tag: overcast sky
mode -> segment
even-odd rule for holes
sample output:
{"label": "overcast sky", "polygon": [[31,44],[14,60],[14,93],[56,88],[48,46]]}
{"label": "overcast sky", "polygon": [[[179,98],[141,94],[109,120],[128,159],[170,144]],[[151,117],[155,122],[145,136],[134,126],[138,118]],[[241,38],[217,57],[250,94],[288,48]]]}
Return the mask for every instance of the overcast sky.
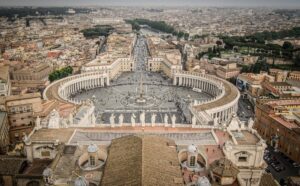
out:
{"label": "overcast sky", "polygon": [[239,7],[265,7],[288,8],[300,8],[300,0],[0,0],[0,6],[89,6],[93,5],[104,6],[211,6],[226,7],[230,6]]}

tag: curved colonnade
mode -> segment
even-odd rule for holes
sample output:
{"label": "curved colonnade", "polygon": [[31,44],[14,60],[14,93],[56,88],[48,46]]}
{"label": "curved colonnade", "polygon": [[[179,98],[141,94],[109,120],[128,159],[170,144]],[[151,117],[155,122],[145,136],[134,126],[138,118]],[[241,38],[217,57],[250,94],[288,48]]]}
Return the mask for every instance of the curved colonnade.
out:
{"label": "curved colonnade", "polygon": [[87,72],[89,73],[84,73],[77,75],[70,76],[54,82],[48,86],[45,90],[43,94],[44,99],[48,100],[53,99],[64,102],[67,102],[75,104],[81,104],[81,101],[70,98],[71,95],[79,92],[83,90],[87,90],[92,89],[99,87],[109,86],[109,74],[104,72]]}
{"label": "curved colonnade", "polygon": [[190,110],[197,119],[200,125],[213,125],[218,126],[222,123],[226,123],[230,121],[232,115],[236,113],[238,108],[238,102],[240,94],[236,87],[227,81],[211,75],[192,72],[183,71],[179,71],[174,74],[173,84],[178,86],[182,86],[200,89],[201,90],[213,96],[212,100],[202,101],[196,101],[190,106]]}
{"label": "curved colonnade", "polygon": [[[235,86],[225,80],[223,80],[214,76],[205,74],[183,71],[175,71],[173,78],[173,84],[177,86],[181,86],[193,88],[203,91],[213,96],[213,98],[208,100],[194,100],[189,107],[190,110],[196,119],[196,122],[193,122],[193,127],[200,127],[208,125],[212,127],[220,127],[221,123],[226,125],[230,120],[232,115],[235,114],[238,108],[238,101],[240,96],[239,92]],[[60,101],[76,104],[81,104],[80,100],[75,100],[69,97],[72,95],[85,90],[93,89],[99,87],[109,86],[109,74],[102,71],[103,72],[90,72],[68,77],[54,82],[47,87],[44,92],[44,99],[54,99]]]}

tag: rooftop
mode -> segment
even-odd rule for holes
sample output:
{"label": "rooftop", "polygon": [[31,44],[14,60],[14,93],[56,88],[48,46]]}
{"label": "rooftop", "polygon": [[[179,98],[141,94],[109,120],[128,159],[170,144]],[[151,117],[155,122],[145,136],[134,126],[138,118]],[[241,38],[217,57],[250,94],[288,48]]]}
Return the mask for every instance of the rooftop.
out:
{"label": "rooftop", "polygon": [[259,138],[254,134],[253,134],[250,132],[246,130],[244,130],[240,132],[236,131],[232,131],[232,133],[234,137],[240,146],[241,145],[254,145],[258,143],[259,142]]}
{"label": "rooftop", "polygon": [[204,104],[202,104],[198,106],[196,106],[196,109],[200,111],[208,110],[213,108],[220,107],[222,105],[223,105],[227,104],[231,102],[239,96],[239,93],[236,87],[230,83],[226,81],[223,81],[223,84],[225,88],[225,96],[222,97],[222,98],[212,102]]}
{"label": "rooftop", "polygon": [[0,111],[0,128],[2,128],[2,126],[5,122],[5,120],[7,113],[5,112]]}
{"label": "rooftop", "polygon": [[0,66],[0,80],[8,81],[8,79],[9,75],[8,77],[9,71],[9,66]]}
{"label": "rooftop", "polygon": [[70,138],[72,135],[75,129],[69,128],[67,129],[41,129],[37,131],[31,136],[31,140],[34,141],[52,141],[59,140],[59,142],[62,142],[67,143]]}
{"label": "rooftop", "polygon": [[145,135],[140,136],[129,136],[123,137],[113,140],[109,150],[108,158],[105,167],[103,177],[101,181],[101,185],[151,185],[163,185],[168,186],[183,185],[183,181],[177,155],[176,148],[168,145],[172,140],[160,137]]}

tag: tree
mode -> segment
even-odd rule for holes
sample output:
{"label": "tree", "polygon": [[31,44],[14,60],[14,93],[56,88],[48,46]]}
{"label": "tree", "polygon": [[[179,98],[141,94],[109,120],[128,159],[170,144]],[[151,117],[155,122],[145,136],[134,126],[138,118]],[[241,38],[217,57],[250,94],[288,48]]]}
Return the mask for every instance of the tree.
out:
{"label": "tree", "polygon": [[293,50],[294,47],[291,42],[285,41],[283,44],[282,49],[285,50]]}
{"label": "tree", "polygon": [[300,53],[298,53],[295,55],[295,59],[293,61],[295,66],[300,66]]}
{"label": "tree", "polygon": [[50,74],[49,74],[48,78],[50,82],[52,82],[56,80],[61,79],[68,76],[69,75],[73,73],[73,68],[69,66],[64,68],[63,68],[59,70],[57,70],[53,72]]}
{"label": "tree", "polygon": [[223,44],[222,41],[218,40],[217,39],[216,43],[218,47],[222,45]]}
{"label": "tree", "polygon": [[189,33],[184,33],[184,39],[187,40],[188,40],[189,36]]}
{"label": "tree", "polygon": [[180,31],[179,31],[177,36],[179,37],[177,38],[182,38],[184,36],[184,32]]}

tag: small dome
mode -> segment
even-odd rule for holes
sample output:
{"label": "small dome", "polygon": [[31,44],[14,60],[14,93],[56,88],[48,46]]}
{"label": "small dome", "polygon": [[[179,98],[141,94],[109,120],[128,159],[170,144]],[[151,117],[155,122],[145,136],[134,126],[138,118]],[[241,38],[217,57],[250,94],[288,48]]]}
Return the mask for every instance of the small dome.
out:
{"label": "small dome", "polygon": [[77,186],[88,186],[89,185],[88,181],[84,178],[80,176],[76,178],[74,182],[74,185]]}
{"label": "small dome", "polygon": [[89,153],[93,153],[98,151],[98,149],[97,145],[93,144],[90,144],[87,149],[87,150]]}
{"label": "small dome", "polygon": [[196,186],[211,186],[211,185],[207,177],[203,176],[204,177],[199,177],[197,181]]}
{"label": "small dome", "polygon": [[188,152],[192,153],[196,153],[197,151],[197,147],[193,144],[191,145],[189,145],[188,148]]}
{"label": "small dome", "polygon": [[50,177],[52,174],[52,169],[48,167],[45,169],[44,168],[43,175],[45,177]]}

